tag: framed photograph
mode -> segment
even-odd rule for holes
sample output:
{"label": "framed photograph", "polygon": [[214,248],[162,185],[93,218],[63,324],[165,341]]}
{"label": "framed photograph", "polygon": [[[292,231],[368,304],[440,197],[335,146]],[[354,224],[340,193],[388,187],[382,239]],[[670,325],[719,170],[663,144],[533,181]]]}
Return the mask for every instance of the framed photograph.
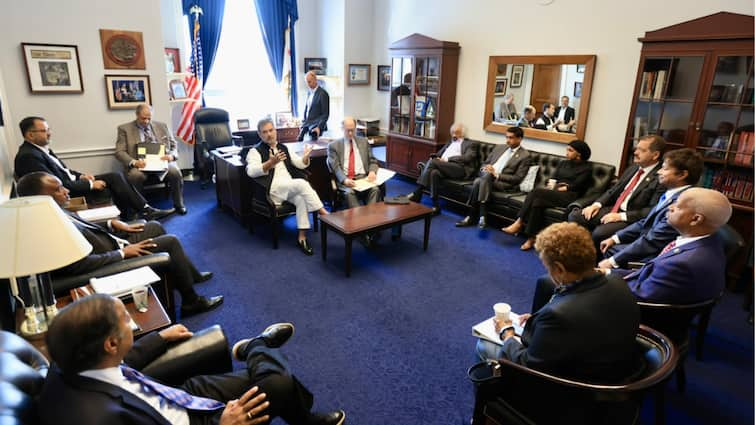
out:
{"label": "framed photograph", "polygon": [[576,72],[579,73],[584,73],[585,69],[585,65],[583,64],[577,64],[576,67]]}
{"label": "framed photograph", "polygon": [[293,121],[293,117],[291,111],[285,111],[281,112],[275,112],[275,120],[276,128],[283,128],[290,127]]}
{"label": "framed photograph", "polygon": [[524,69],[524,65],[513,65],[512,68],[511,82],[510,87],[515,88],[521,87],[523,78]]}
{"label": "framed photograph", "polygon": [[171,73],[176,73],[181,72],[180,59],[180,52],[178,48],[164,48],[165,56],[166,72]]}
{"label": "framed photograph", "polygon": [[499,77],[505,76],[507,72],[507,64],[497,64],[496,72],[496,76]]}
{"label": "framed photograph", "polygon": [[43,44],[21,43],[29,86],[32,93],[84,93],[77,45],[63,45]]}
{"label": "framed photograph", "polygon": [[304,58],[304,72],[314,71],[316,75],[327,75],[327,58]]}
{"label": "framed photograph", "polygon": [[377,91],[390,91],[391,77],[391,65],[378,65],[377,70]]}
{"label": "framed photograph", "polygon": [[582,82],[575,82],[574,85],[574,97],[578,98],[581,97],[582,91]]}
{"label": "framed photograph", "polygon": [[104,64],[105,69],[129,69],[146,70],[145,62],[142,32],[100,29],[101,46]]}
{"label": "framed photograph", "polygon": [[130,109],[135,108],[138,104],[145,103],[151,104],[150,80],[148,75],[106,75],[105,80],[109,109]]}
{"label": "framed photograph", "polygon": [[505,79],[500,79],[496,80],[495,84],[494,95],[496,96],[505,95],[506,93],[507,84],[508,80],[504,78]]}
{"label": "framed photograph", "polygon": [[238,130],[249,130],[250,128],[250,123],[249,119],[237,119],[237,126]]}
{"label": "framed photograph", "polygon": [[347,81],[348,85],[370,85],[371,64],[348,64],[348,79]]}
{"label": "framed photograph", "polygon": [[184,80],[180,79],[171,80],[169,84],[171,97],[176,100],[183,99],[187,97],[186,89]]}

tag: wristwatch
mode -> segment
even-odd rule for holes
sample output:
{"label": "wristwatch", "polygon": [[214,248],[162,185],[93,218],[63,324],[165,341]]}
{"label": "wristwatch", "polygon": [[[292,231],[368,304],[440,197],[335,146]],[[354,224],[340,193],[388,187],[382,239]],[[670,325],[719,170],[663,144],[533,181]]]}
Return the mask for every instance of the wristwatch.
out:
{"label": "wristwatch", "polygon": [[510,325],[501,330],[501,331],[499,334],[499,338],[502,340],[504,340],[504,335],[507,331],[511,330],[515,333],[515,327],[512,325]]}

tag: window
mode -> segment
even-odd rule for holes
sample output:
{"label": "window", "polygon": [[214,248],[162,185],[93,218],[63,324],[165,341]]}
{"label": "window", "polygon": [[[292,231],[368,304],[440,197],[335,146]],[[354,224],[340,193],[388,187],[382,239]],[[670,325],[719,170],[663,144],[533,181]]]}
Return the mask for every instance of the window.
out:
{"label": "window", "polygon": [[287,93],[283,85],[276,82],[261,35],[254,2],[247,0],[227,0],[222,31],[215,61],[205,87],[204,97],[207,106],[221,108],[229,111],[232,129],[238,119],[249,119],[252,127],[256,129],[256,121],[269,115],[274,118],[274,112],[289,111]]}

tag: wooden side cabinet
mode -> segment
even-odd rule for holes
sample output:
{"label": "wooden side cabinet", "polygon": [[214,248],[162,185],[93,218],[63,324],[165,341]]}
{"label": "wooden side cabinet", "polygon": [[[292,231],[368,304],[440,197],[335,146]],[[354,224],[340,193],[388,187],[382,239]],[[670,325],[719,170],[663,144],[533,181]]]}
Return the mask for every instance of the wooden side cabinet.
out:
{"label": "wooden side cabinet", "polygon": [[416,166],[417,162],[425,160],[449,140],[450,127],[454,121],[456,88],[458,69],[459,44],[455,42],[441,41],[418,34],[417,33],[391,44],[392,68],[391,89],[386,158],[387,166],[403,175],[417,177],[418,173]]}

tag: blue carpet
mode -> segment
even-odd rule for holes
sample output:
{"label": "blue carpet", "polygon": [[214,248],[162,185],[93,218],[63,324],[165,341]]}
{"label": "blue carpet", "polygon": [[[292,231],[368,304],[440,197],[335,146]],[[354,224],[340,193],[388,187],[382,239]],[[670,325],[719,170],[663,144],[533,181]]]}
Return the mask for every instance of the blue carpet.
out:
{"label": "blue carpet", "polygon": [[[213,187],[201,191],[196,182],[186,182],[185,193],[189,214],[165,219],[166,229],[179,236],[198,269],[215,271],[214,280],[196,287],[202,295],[225,294],[225,304],[217,310],[182,321],[192,330],[220,323],[232,341],[257,334],[270,323],[289,320],[296,325],[296,333],[284,348],[301,380],[315,394],[315,410],[345,409],[349,424],[459,424],[472,413],[473,393],[465,372],[474,360],[471,326],[491,315],[494,302],[508,301],[515,312],[529,311],[536,277],[545,272],[535,253],[519,251],[521,240],[496,230],[456,229],[453,225],[461,216],[447,211],[433,219],[428,252],[422,252],[422,222],[405,225],[401,241],[392,242],[387,234],[372,252],[355,243],[351,278],[344,277],[344,240],[329,233],[327,262],[321,261],[319,234],[309,236],[316,254],[308,258],[297,250],[294,218],[286,220],[279,250],[273,250],[269,231],[260,223],[255,234],[248,233],[231,214],[218,208]],[[688,391],[681,396],[671,384],[667,390],[668,424],[753,424],[753,328],[746,323],[740,295],[727,294],[714,311],[707,340],[704,362],[687,359]],[[388,195],[408,193],[414,184],[395,178],[388,183]],[[652,423],[652,403],[648,401],[643,410],[643,423]]]}

